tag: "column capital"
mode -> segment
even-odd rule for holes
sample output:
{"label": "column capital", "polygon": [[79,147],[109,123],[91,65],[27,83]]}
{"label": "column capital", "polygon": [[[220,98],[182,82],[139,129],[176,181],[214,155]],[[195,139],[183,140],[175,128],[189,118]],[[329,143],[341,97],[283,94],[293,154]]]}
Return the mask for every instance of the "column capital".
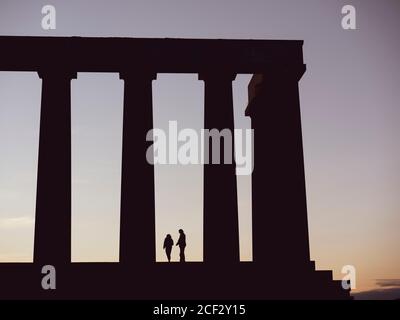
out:
{"label": "column capital", "polygon": [[306,70],[306,64],[300,64],[298,65],[278,65],[263,71],[259,73],[255,73],[248,84],[248,104],[245,111],[245,116],[250,116],[254,114],[255,104],[257,104],[258,96],[267,92],[272,93],[283,92],[285,91],[285,87],[293,84],[297,85]]}
{"label": "column capital", "polygon": [[198,73],[198,78],[199,80],[208,81],[212,80],[219,81],[231,81],[235,80],[237,74],[231,71],[211,70],[213,71],[208,70],[206,71],[202,71]]}
{"label": "column capital", "polygon": [[55,68],[56,69],[41,69],[37,71],[39,78],[41,78],[42,79],[51,77],[52,79],[53,77],[60,78],[66,78],[70,80],[72,79],[76,79],[77,77],[77,72],[75,71],[67,70],[63,69],[59,69]]}
{"label": "column capital", "polygon": [[261,74],[264,81],[268,81],[268,79],[272,79],[273,80],[277,78],[284,80],[290,81],[295,80],[295,81],[299,81],[305,72],[306,70],[306,64],[300,64],[298,65],[277,65],[266,70],[260,73]]}
{"label": "column capital", "polygon": [[145,80],[149,80],[151,81],[156,79],[157,77],[157,73],[151,70],[143,70],[139,69],[137,70],[124,70],[119,72],[119,78],[122,80],[131,80],[138,81]]}

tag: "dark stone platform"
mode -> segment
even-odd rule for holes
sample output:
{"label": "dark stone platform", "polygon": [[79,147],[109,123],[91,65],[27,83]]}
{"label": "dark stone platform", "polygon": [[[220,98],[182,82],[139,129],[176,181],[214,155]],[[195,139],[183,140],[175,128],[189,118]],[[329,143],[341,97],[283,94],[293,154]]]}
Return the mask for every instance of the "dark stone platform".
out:
{"label": "dark stone platform", "polygon": [[200,262],[191,262],[187,263],[156,263],[148,267],[139,269],[134,266],[127,268],[118,263],[72,263],[65,267],[56,267],[56,290],[44,290],[41,286],[41,281],[44,276],[41,272],[41,266],[31,263],[0,263],[0,299],[104,299],[162,299],[181,299],[185,300],[198,299],[205,299],[209,300],[220,299],[244,300],[285,299],[351,299],[350,292],[341,288],[341,281],[332,280],[332,271],[315,271],[312,263],[307,271],[283,270],[278,265],[271,268],[258,266],[250,262],[242,262],[227,269],[216,266],[210,266]]}

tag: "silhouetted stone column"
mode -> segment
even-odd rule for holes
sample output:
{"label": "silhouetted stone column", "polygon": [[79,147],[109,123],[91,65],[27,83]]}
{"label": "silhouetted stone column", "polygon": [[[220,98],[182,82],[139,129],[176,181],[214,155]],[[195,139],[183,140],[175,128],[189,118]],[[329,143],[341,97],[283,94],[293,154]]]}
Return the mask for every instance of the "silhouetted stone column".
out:
{"label": "silhouetted stone column", "polygon": [[40,124],[39,151],[36,202],[36,211],[34,245],[34,262],[44,264],[59,265],[70,263],[71,259],[71,104],[70,89],[71,79],[76,79],[76,73],[62,70],[44,70],[37,72],[42,80],[42,94]]}
{"label": "silhouetted stone column", "polygon": [[290,69],[278,68],[267,73],[254,76],[249,85],[249,104],[246,111],[246,115],[251,117],[254,134],[254,170],[252,176],[252,204],[253,252],[253,261],[270,264],[272,268],[288,267],[296,269],[307,265],[309,261],[309,248],[307,214],[305,182],[298,82],[305,70],[305,64],[298,68]]}
{"label": "silhouetted stone column", "polygon": [[122,264],[147,265],[155,262],[155,218],[154,175],[154,166],[146,161],[146,151],[153,141],[146,141],[146,133],[153,128],[152,97],[152,80],[156,78],[156,73],[137,71],[120,73],[120,78],[124,80],[124,104],[123,127],[122,172],[121,197],[120,242],[120,260]]}
{"label": "silhouetted stone column", "polygon": [[[208,263],[223,264],[238,262],[240,260],[239,251],[238,212],[237,201],[237,188],[236,181],[235,164],[232,146],[232,164],[224,164],[224,147],[225,141],[221,138],[220,155],[221,164],[212,164],[212,146],[210,138],[208,152],[209,164],[204,164],[204,191],[203,195],[204,225],[204,262]],[[231,130],[232,136],[232,144],[234,143],[234,119],[232,89],[232,82],[235,78],[235,74],[225,73],[203,73],[199,74],[199,79],[205,81],[205,129],[216,129],[220,130],[227,129]],[[204,153],[207,155],[207,148]]]}

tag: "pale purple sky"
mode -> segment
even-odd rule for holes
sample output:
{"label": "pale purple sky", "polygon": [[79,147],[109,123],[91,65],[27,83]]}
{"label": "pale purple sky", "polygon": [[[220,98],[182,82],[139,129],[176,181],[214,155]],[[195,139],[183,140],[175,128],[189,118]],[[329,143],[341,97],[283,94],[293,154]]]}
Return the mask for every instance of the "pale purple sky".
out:
{"label": "pale purple sky", "polygon": [[[151,1],[8,1],[0,0],[0,35],[77,36],[169,37],[184,38],[285,39],[304,39],[304,59],[308,69],[300,83],[300,92],[306,172],[311,254],[319,269],[333,269],[338,279],[342,265],[352,264],[357,268],[357,290],[375,288],[375,279],[400,279],[400,169],[400,110],[399,106],[400,96],[400,37],[400,1],[353,1],[223,0],[181,1],[173,0]],[[73,157],[73,213],[72,256],[74,261],[114,261],[118,259],[118,245],[123,82],[114,74],[80,74],[72,83]],[[28,261],[32,260],[35,193],[41,81],[35,73],[0,73],[0,261]],[[156,166],[157,258],[165,260],[161,242],[167,232],[176,238],[178,228],[184,228],[188,236],[188,260],[202,260],[202,166]],[[156,127],[166,128],[169,120],[177,120],[181,128],[201,128],[203,116],[203,84],[195,74],[182,75],[160,74],[153,83],[154,119]],[[238,177],[242,260],[251,259],[250,177]],[[248,128],[250,123],[244,115],[247,98],[248,75],[239,75],[234,83],[235,120],[237,127]],[[46,4],[53,4],[57,11],[57,30],[41,30],[41,7]],[[341,7],[351,3],[357,10],[357,30],[342,30],[341,25]]]}

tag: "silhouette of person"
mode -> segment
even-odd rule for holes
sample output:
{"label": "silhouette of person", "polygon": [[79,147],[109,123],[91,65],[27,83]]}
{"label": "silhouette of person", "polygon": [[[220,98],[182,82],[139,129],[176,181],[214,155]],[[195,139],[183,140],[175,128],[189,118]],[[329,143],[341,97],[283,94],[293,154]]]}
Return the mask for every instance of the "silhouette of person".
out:
{"label": "silhouette of person", "polygon": [[184,251],[186,246],[186,236],[183,230],[181,229],[179,229],[179,231],[180,235],[177,243],[176,246],[179,246],[180,250],[180,262],[185,262],[185,255]]}
{"label": "silhouette of person", "polygon": [[170,234],[167,234],[165,239],[164,242],[163,248],[165,249],[168,260],[169,263],[171,259],[171,254],[172,248],[174,244],[174,242]]}

